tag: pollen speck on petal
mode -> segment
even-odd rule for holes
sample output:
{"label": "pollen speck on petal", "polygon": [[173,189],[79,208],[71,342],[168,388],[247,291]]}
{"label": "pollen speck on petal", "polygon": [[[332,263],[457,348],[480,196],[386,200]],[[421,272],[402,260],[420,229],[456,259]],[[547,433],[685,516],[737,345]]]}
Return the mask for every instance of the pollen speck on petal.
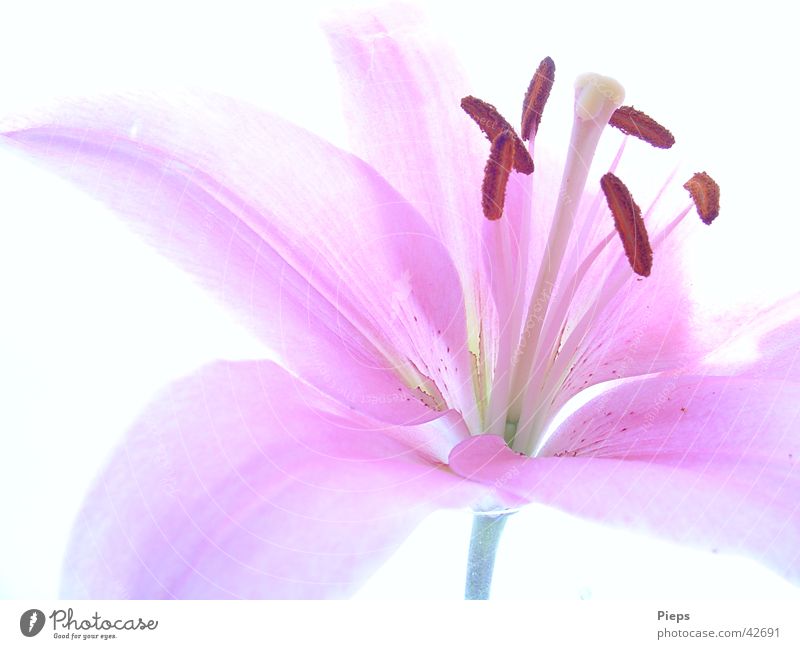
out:
{"label": "pollen speck on petal", "polygon": [[682,186],[689,191],[701,219],[705,224],[710,225],[715,218],[719,215],[720,203],[720,189],[718,184],[705,172],[698,172]]}
{"label": "pollen speck on petal", "polygon": [[612,173],[607,173],[601,179],[601,186],[615,221],[615,226],[622,240],[626,255],[632,268],[639,276],[649,276],[652,266],[652,251],[640,208],[635,202],[630,192],[623,182]]}

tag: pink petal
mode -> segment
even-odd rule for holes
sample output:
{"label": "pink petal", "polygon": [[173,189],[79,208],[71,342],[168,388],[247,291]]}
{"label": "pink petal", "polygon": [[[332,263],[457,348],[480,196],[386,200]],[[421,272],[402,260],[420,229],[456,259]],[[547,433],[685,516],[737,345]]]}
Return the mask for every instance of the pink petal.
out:
{"label": "pink petal", "polygon": [[397,546],[426,514],[437,507],[467,505],[480,487],[468,484],[396,438],[408,437],[355,414],[268,362],[217,363],[168,388],[138,421],[94,488],[78,521],[67,557],[63,594],[68,597],[183,598],[295,598],[348,596]]}
{"label": "pink petal", "polygon": [[[618,296],[596,315],[571,372],[552,408],[554,413],[580,390],[605,381],[659,372],[728,374],[755,378],[800,380],[800,361],[797,356],[800,345],[800,298],[797,294],[765,309],[756,305],[712,317],[705,312],[704,305],[693,300],[690,290],[691,280],[683,266],[683,240],[697,233],[694,229],[704,227],[690,214],[686,221],[680,224],[672,237],[655,250],[658,260],[650,277],[640,280],[632,276]],[[745,358],[730,360],[727,354],[732,353],[734,358],[744,352]]]}
{"label": "pink petal", "polygon": [[706,361],[705,371],[710,373],[740,375],[755,378],[767,378],[800,382],[800,293],[785,298],[750,321],[726,344],[717,349]]}
{"label": "pink petal", "polygon": [[477,127],[460,107],[460,99],[471,91],[453,54],[429,35],[417,10],[407,6],[395,6],[372,12],[345,16],[327,25],[327,31],[342,82],[345,114],[350,126],[354,150],[381,173],[429,219],[444,238],[468,237],[455,246],[476,244],[482,222],[480,203],[480,184],[488,146]]}
{"label": "pink petal", "polygon": [[241,103],[218,97],[179,96],[170,99],[159,97],[111,97],[96,105],[83,104],[12,123],[9,140],[113,207],[138,231],[242,314],[265,341],[277,346],[291,368],[324,390],[356,407],[402,423],[429,419],[451,405],[466,410],[472,402],[471,360],[466,345],[463,299],[451,259],[423,219],[372,168],[305,131]]}
{"label": "pink petal", "polygon": [[564,422],[535,459],[526,459],[510,451],[498,436],[476,437],[461,443],[452,453],[449,465],[457,474],[493,487],[498,504],[515,505],[532,501],[552,505],[579,516],[654,534],[712,551],[743,553],[759,560],[795,582],[800,581],[800,509],[796,495],[800,492],[800,443],[797,432],[800,421],[800,384],[719,377],[683,377],[642,380],[619,386],[581,408]]}
{"label": "pink petal", "polygon": [[472,93],[453,54],[428,34],[416,9],[406,6],[395,6],[363,14],[347,15],[330,23],[327,29],[342,84],[345,115],[350,126],[353,150],[371,164],[421,212],[450,250],[461,275],[469,312],[475,314],[489,308],[490,292],[480,274],[482,213],[480,187],[489,145],[476,126],[460,107],[461,98]]}

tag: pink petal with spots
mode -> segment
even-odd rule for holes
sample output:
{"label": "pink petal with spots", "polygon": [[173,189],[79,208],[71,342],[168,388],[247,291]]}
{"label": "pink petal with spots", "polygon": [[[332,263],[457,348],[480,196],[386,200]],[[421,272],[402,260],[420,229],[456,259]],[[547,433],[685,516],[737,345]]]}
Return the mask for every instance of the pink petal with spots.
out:
{"label": "pink petal with spots", "polygon": [[290,368],[341,400],[393,422],[410,423],[433,418],[451,406],[467,410],[472,402],[471,359],[466,347],[463,300],[451,258],[423,218],[367,164],[299,128],[242,103],[214,96],[111,96],[99,102],[65,106],[35,117],[6,121],[6,141],[22,149],[110,206],[136,231],[241,314],[259,336],[277,348]]}
{"label": "pink petal with spots", "polygon": [[[489,144],[472,121],[460,107],[460,98],[473,93],[452,53],[426,31],[416,8],[394,6],[366,14],[346,15],[329,23],[327,31],[341,78],[345,112],[355,152],[371,164],[419,210],[451,252],[464,286],[468,312],[475,323],[478,314],[483,314],[484,338],[490,338],[491,297],[489,285],[480,272],[483,221],[480,190],[484,165],[489,151]],[[471,332],[473,347],[478,344],[476,330]]]}

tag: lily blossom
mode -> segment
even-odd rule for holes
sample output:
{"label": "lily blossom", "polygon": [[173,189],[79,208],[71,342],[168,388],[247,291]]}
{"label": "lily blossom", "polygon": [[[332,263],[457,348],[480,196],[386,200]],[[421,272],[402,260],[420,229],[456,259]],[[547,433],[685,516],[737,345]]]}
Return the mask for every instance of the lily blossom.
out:
{"label": "lily blossom", "polygon": [[[626,158],[661,154],[607,126],[621,120],[624,91],[613,79],[588,74],[575,85],[573,136],[547,132],[547,95],[567,92],[546,58],[523,105],[523,129],[510,126],[491,105],[476,99],[447,51],[421,33],[413,18],[391,11],[328,25],[329,37],[340,71],[353,152],[345,152],[298,126],[229,98],[191,94],[114,96],[5,120],[3,140],[88,191],[233,310],[282,361],[217,362],[166,388],[141,416],[98,479],[75,526],[61,593],[68,598],[316,598],[349,596],[382,564],[427,514],[441,507],[463,507],[494,514],[538,502],[598,521],[640,530],[711,551],[751,555],[794,582],[800,582],[800,485],[798,421],[800,398],[800,297],[790,297],[771,308],[698,325],[698,309],[687,292],[682,246],[713,220],[719,189],[701,177],[666,181],[643,211],[633,202],[637,185],[622,183]],[[629,114],[625,131],[639,136],[649,123]],[[743,344],[755,344],[758,352],[745,360],[732,353]],[[592,387],[591,398],[573,408],[570,400]]]}

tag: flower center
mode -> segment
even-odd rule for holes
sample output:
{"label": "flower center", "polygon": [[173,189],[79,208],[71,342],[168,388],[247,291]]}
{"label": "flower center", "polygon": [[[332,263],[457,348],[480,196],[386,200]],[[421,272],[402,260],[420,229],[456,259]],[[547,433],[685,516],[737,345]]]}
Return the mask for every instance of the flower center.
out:
{"label": "flower center", "polygon": [[[522,214],[517,219],[503,219],[510,176],[514,172],[526,175],[534,174],[534,143],[555,78],[555,65],[549,57],[542,60],[529,85],[523,103],[520,137],[493,105],[471,96],[461,99],[462,108],[474,120],[491,144],[481,190],[483,214],[492,224],[487,233],[487,245],[494,259],[500,260],[492,275],[492,289],[500,327],[491,386],[482,416],[482,432],[503,435],[514,450],[534,454],[554,413],[549,410],[574,363],[592,319],[631,278],[612,273],[597,290],[593,305],[571,310],[571,302],[588,270],[615,236],[612,230],[569,268],[576,268],[572,277],[564,277],[564,262],[576,222],[583,233],[588,225],[580,220],[587,210],[580,211],[589,172],[602,132],[608,124],[657,148],[669,149],[676,141],[669,131],[646,114],[629,106],[623,106],[624,88],[613,79],[595,74],[580,75],[575,84],[574,117],[568,153],[545,247],[537,268],[528,269],[532,219],[544,216],[533,213],[529,190],[522,200]],[[649,277],[653,263],[653,253],[642,213],[627,186],[611,170],[599,181],[630,267],[640,277]],[[696,174],[685,185],[703,221],[709,224],[719,212],[719,186],[704,172]],[[689,207],[657,235],[661,242],[688,212]],[[592,216],[599,204],[588,211]]]}

